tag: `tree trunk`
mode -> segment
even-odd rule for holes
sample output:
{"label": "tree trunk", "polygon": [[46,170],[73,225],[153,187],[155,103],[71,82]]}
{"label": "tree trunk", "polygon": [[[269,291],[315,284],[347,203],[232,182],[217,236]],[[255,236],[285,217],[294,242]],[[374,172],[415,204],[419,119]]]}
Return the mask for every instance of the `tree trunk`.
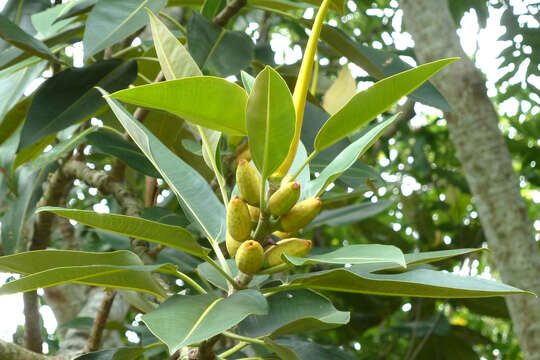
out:
{"label": "tree trunk", "polygon": [[[461,56],[461,60],[449,66],[432,80],[453,107],[454,112],[445,114],[451,138],[472,193],[489,246],[492,250],[496,266],[504,282],[540,294],[540,251],[534,239],[525,203],[521,196],[517,177],[513,170],[511,158],[503,136],[498,129],[498,118],[493,105],[487,95],[483,77],[461,48],[454,23],[445,0],[401,0],[401,6],[403,10],[406,29],[415,39],[415,52],[421,64],[447,57]],[[538,298],[526,295],[513,295],[506,298],[512,319],[525,359],[540,360],[540,302]]]}

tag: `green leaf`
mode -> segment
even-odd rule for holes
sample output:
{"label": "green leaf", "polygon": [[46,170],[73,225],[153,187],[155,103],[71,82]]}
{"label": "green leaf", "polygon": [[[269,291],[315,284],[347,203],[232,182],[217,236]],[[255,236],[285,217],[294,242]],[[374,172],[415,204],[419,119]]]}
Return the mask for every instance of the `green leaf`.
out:
{"label": "green leaf", "polygon": [[[39,76],[45,67],[44,63],[40,62],[40,63],[25,68],[12,73],[4,77],[0,77],[0,129],[5,127],[3,118],[15,104],[17,104],[23,95],[25,90],[29,84]],[[9,127],[13,129],[13,126]]]}
{"label": "green leaf", "polygon": [[294,350],[294,351],[301,359],[314,360],[324,360],[328,359],[337,360],[357,360],[357,357],[344,351],[340,347],[334,346],[324,346],[308,341],[303,341],[294,337],[286,337],[275,340],[281,345]]}
{"label": "green leaf", "polygon": [[[363,153],[365,153],[382,134],[387,127],[400,115],[398,113],[390,118],[375,125],[361,137],[348,146],[321,172],[319,176],[310,182],[307,187],[306,192],[308,197],[312,196],[314,197],[320,195],[330,183],[337,179],[341,174],[352,166]],[[324,134],[324,125],[317,137],[318,139],[321,134]],[[317,147],[317,138],[315,141]],[[332,121],[331,117],[328,121]]]}
{"label": "green leaf", "polygon": [[175,295],[166,300],[158,309],[143,316],[142,319],[152,333],[167,345],[171,354],[185,346],[203,341],[233,327],[249,315],[254,314],[266,314],[268,310],[268,305],[265,298],[257,290],[241,290],[226,298],[216,297],[210,294],[191,296]]}
{"label": "green leaf", "polygon": [[49,8],[37,13],[34,13],[31,17],[31,21],[34,27],[37,31],[40,38],[47,38],[56,34],[73,21],[73,19],[65,20],[55,21],[60,13],[66,8],[71,5],[68,3],[64,3]]}
{"label": "green leaf", "polygon": [[[31,15],[37,13],[50,7],[51,5],[48,0],[35,0],[33,1],[24,0],[20,1],[7,1],[7,2],[1,12],[1,14],[9,18],[9,20],[18,25],[24,31],[31,35],[35,35],[35,30],[31,22]],[[8,43],[0,39],[0,52],[9,47]]]}
{"label": "green leaf", "polygon": [[248,136],[252,158],[260,172],[263,179],[267,179],[281,164],[286,158],[294,136],[296,119],[292,96],[286,83],[276,71],[267,66],[256,78],[248,100],[246,111],[246,117]]}
{"label": "green leaf", "polygon": [[3,118],[2,122],[0,124],[0,145],[5,141],[15,134],[15,133],[25,119],[33,97],[31,96],[26,98],[11,108]]}
{"label": "green leaf", "polygon": [[144,155],[135,144],[126,140],[121,136],[111,131],[101,128],[95,132],[88,134],[87,138],[92,147],[93,152],[99,152],[114,156],[119,159],[132,168],[146,175],[154,177],[160,177],[159,173],[148,159]]}
{"label": "green leaf", "polygon": [[221,27],[194,11],[190,17],[187,28],[188,32],[187,37],[189,50],[199,68],[204,72],[213,75],[225,76],[238,74],[240,71],[249,67],[254,55],[254,46],[253,42],[249,36],[243,32],[239,31],[229,31]]}
{"label": "green leaf", "polygon": [[147,19],[145,8],[147,8],[154,13],[159,12],[166,4],[167,0],[125,0],[121,1],[111,0],[102,0],[97,2],[88,16],[83,39],[84,55],[85,61],[98,52],[122,40],[146,25]]}
{"label": "green leaf", "polygon": [[[299,141],[297,152],[290,169],[289,170],[289,174],[293,174],[304,164],[307,159],[307,152],[302,142],[303,141]],[[308,163],[302,170],[297,177],[296,180],[301,186],[301,193],[300,200],[306,198],[305,194],[307,186],[310,180],[310,167]]]}
{"label": "green leaf", "polygon": [[305,10],[311,7],[307,4],[302,2],[291,1],[287,0],[248,0],[248,5],[252,7],[264,10],[276,10],[284,12],[288,11],[299,10]]}
{"label": "green leaf", "polygon": [[131,347],[126,347],[111,349],[103,350],[95,352],[87,353],[76,357],[74,360],[136,360],[146,351],[145,347],[139,346],[135,346]]}
{"label": "green leaf", "polygon": [[[160,173],[178,198],[187,216],[191,217],[200,228],[205,236],[216,241],[224,241],[226,224],[225,207],[219,201],[209,185],[199,174],[162,144],[151,132],[138,122],[114,99],[106,98],[112,110],[135,142]],[[100,90],[106,96],[106,91]]]}
{"label": "green leaf", "polygon": [[[222,274],[211,265],[207,262],[202,262],[197,268],[197,273],[203,278],[207,280],[214,285],[222,290],[227,291],[229,286],[228,281]],[[265,281],[269,278],[269,275],[255,275],[249,284],[249,287],[258,287]],[[234,259],[226,259],[228,266],[231,271],[231,277],[235,278],[238,274],[238,268]]]}
{"label": "green leaf", "polygon": [[114,91],[126,87],[135,79],[137,72],[136,62],[132,61],[128,62],[113,59],[99,62],[80,68],[67,69],[55,75],[44,83],[35,94],[22,130],[19,151],[64,128],[88,118],[106,104],[98,92],[93,88],[97,85],[110,91]]}
{"label": "green leaf", "polygon": [[406,262],[403,254],[399,248],[390,245],[368,244],[354,244],[356,245],[344,246],[329,253],[318,255],[312,255],[304,258],[288,255],[283,255],[284,259],[289,263],[296,266],[308,264],[324,263],[329,264],[365,264],[388,263],[396,264],[404,268],[406,267]]}
{"label": "green leaf", "polygon": [[249,74],[244,71],[241,71],[241,78],[245,91],[249,94],[250,94],[253,87],[254,86],[255,78]]}
{"label": "green leaf", "polygon": [[50,50],[44,43],[27,33],[14,23],[9,20],[6,16],[0,14],[0,38],[1,38],[12,45],[25,51],[47,60],[55,62],[61,62]]}
{"label": "green leaf", "polygon": [[181,250],[196,256],[203,257],[208,254],[209,250],[199,245],[191,233],[181,227],[169,225],[136,217],[114,214],[97,213],[93,211],[81,210],[75,210],[53,207],[41,207],[36,211],[48,211],[63,217],[74,220],[83,224],[118,234],[124,235],[157,243]]}
{"label": "green leaf", "polygon": [[162,298],[166,298],[166,292],[152,276],[151,271],[158,271],[171,272],[175,267],[171,265],[156,265],[148,266],[144,265],[137,255],[129,251],[118,251],[106,253],[99,253],[65,250],[36,250],[0,257],[0,269],[4,271],[18,273],[26,275],[20,279],[8,283],[0,287],[0,295],[12,294],[18,292],[34,290],[39,288],[52,286],[67,282],[72,282],[90,285],[134,290],[148,293]]}
{"label": "green leaf", "polygon": [[334,306],[330,300],[313,291],[305,290],[292,290],[294,291],[281,292],[266,298],[269,306],[269,311],[267,315],[251,315],[239,324],[238,331],[241,335],[253,337],[269,336],[273,338],[286,334],[297,333],[307,331],[314,331],[338,327],[348,323],[350,316],[349,312],[338,311]]}
{"label": "green leaf", "polygon": [[281,360],[301,360],[296,353],[292,350],[285,346],[280,344],[268,337],[266,337],[265,339],[264,337],[265,346],[267,347],[280,357]]}
{"label": "green leaf", "polygon": [[344,106],[325,123],[319,132],[315,140],[315,149],[319,151],[327,147],[356,130],[386,110],[404,96],[405,96],[417,88],[428,79],[447,65],[457,60],[457,58],[450,58],[428,63],[407,71],[392,76],[379,81],[366,90],[357,94]]}
{"label": "green leaf", "polygon": [[375,215],[383,211],[393,204],[393,201],[384,199],[386,200],[380,200],[374,203],[366,202],[358,204],[354,204],[330,210],[324,210],[310,223],[306,230],[317,226],[326,225],[334,227],[348,225],[362,220]]}
{"label": "green leaf", "polygon": [[193,123],[233,135],[246,135],[246,128],[245,111],[247,100],[247,94],[241,87],[222,78],[200,76],[168,81],[122,90],[110,95],[110,97],[135,105],[167,111]]}
{"label": "green leaf", "polygon": [[472,253],[484,250],[489,250],[486,248],[465,248],[459,249],[446,250],[423,252],[405,254],[405,258],[407,265],[413,265],[429,263],[444,260],[453,257]]}
{"label": "green leaf", "polygon": [[425,269],[415,269],[395,274],[376,274],[364,271],[361,264],[345,269],[335,269],[294,276],[289,285],[296,287],[308,287],[312,289],[357,293],[397,296],[407,296],[437,298],[469,298],[499,296],[532,293],[504,284],[488,280],[472,277],[464,277],[440,271]]}
{"label": "green leaf", "polygon": [[18,152],[15,156],[14,163],[13,161],[12,173],[17,168],[23,164],[27,162],[31,161],[35,159],[42,154],[45,148],[49,145],[53,143],[56,137],[56,134],[51,134],[34,143]]}
{"label": "green leaf", "polygon": [[345,65],[340,70],[336,79],[324,94],[322,106],[328,113],[333,115],[343,107],[356,93],[357,89],[356,82],[347,65]]}

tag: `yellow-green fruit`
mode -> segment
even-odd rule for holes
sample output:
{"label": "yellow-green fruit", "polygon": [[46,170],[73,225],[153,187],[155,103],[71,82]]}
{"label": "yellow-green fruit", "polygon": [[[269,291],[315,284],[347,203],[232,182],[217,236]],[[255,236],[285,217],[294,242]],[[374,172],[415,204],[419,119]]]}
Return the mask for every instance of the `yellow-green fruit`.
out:
{"label": "yellow-green fruit", "polygon": [[271,196],[268,202],[268,207],[272,215],[276,216],[280,216],[285,214],[295,205],[298,200],[300,196],[300,184],[295,181],[294,182],[290,182],[283,185]]}
{"label": "yellow-green fruit", "polygon": [[253,165],[244,159],[240,159],[238,165],[236,173],[236,180],[239,192],[241,197],[249,204],[257,207],[260,201],[260,196],[261,180],[259,175],[257,171]]}
{"label": "yellow-green fruit", "polygon": [[286,184],[294,181],[293,176],[290,174],[289,174],[282,178],[280,185],[282,187]]}
{"label": "yellow-green fruit", "polygon": [[230,257],[234,257],[237,252],[238,248],[241,246],[242,242],[238,241],[237,241],[230,235],[228,231],[227,230],[226,237],[226,247]]}
{"label": "yellow-green fruit", "polygon": [[309,198],[300,202],[294,206],[293,206],[291,210],[280,218],[280,223],[283,231],[288,232],[295,232],[309,224],[319,213],[321,209],[322,203],[319,197],[315,198]]}
{"label": "yellow-green fruit", "polygon": [[294,233],[288,233],[280,231],[274,231],[272,234],[282,239],[285,239],[290,238],[294,236]]}
{"label": "yellow-green fruit", "polygon": [[262,266],[264,262],[264,252],[262,246],[257,241],[251,240],[245,240],[238,249],[235,259],[239,270],[245,274],[251,275],[257,272]]}
{"label": "yellow-green fruit", "polygon": [[250,215],[252,221],[258,221],[260,216],[260,210],[259,208],[254,206],[248,205],[248,208]]}
{"label": "yellow-green fruit", "polygon": [[265,253],[266,263],[268,267],[272,267],[280,264],[284,262],[281,257],[283,253],[284,254],[300,257],[305,257],[311,249],[312,243],[310,240],[303,239],[297,238],[293,238],[289,239],[285,239],[278,242],[274,245],[267,249]]}
{"label": "yellow-green fruit", "polygon": [[227,230],[232,237],[237,241],[242,241],[247,239],[250,235],[252,229],[250,216],[248,208],[246,203],[236,195],[230,201],[227,208]]}

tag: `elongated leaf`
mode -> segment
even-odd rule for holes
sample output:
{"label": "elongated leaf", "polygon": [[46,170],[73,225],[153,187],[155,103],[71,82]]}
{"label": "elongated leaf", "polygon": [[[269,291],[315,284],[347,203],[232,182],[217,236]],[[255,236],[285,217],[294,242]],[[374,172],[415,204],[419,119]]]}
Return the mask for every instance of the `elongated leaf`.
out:
{"label": "elongated leaf", "polygon": [[106,104],[94,88],[96,86],[102,87],[110,91],[114,91],[126,87],[135,79],[137,72],[136,61],[124,62],[120,60],[108,60],[95,63],[82,68],[67,69],[50,78],[39,88],[34,97],[22,130],[19,151],[68,126],[88,118]]}
{"label": "elongated leaf", "polygon": [[344,106],[325,123],[317,135],[314,145],[316,150],[322,150],[356,130],[383,112],[402,98],[417,88],[428,79],[447,65],[457,60],[457,58],[451,58],[425,64],[418,67],[395,75],[384,79],[376,83],[368,89],[357,94]]}
{"label": "elongated leaf", "polygon": [[[17,104],[10,109],[4,117],[0,125],[0,145],[5,141],[11,137],[20,127],[25,118],[31,103],[33,97],[28,97]],[[18,144],[18,138],[17,141]]]}
{"label": "elongated leaf", "polygon": [[131,347],[126,347],[111,349],[103,350],[95,352],[87,353],[76,357],[74,360],[136,360],[146,351],[145,347],[141,346],[135,346]]}
{"label": "elongated leaf", "polygon": [[250,94],[254,84],[255,80],[255,78],[249,74],[244,71],[241,71],[241,78],[244,88],[248,94]]}
{"label": "elongated leaf", "polygon": [[247,94],[241,87],[224,79],[219,78],[202,76],[203,77],[192,77],[146,85],[119,91],[109,96],[116,99],[136,105],[167,111],[180,117],[199,125],[234,135],[246,135],[245,109],[247,101]]}
{"label": "elongated leaf", "polygon": [[112,0],[102,0],[97,2],[89,14],[83,39],[84,53],[85,60],[89,58],[98,52],[120,41],[145,25],[147,20],[145,8],[147,8],[154,13],[159,12],[166,4],[167,0],[124,0],[120,1]]}
{"label": "elongated leaf", "polygon": [[[357,140],[345,148],[320,174],[320,175],[309,183],[306,190],[307,196],[317,196],[322,193],[327,186],[341,175],[345,171],[351,167],[363,153],[365,153],[382,134],[387,127],[400,115],[397,114],[392,117],[376,125]],[[319,133],[323,132],[324,128]]]}
{"label": "elongated leaf", "polygon": [[[197,273],[202,277],[217,287],[225,291],[228,291],[228,282],[226,278],[218,271],[211,265],[207,262],[202,262],[197,268]],[[265,281],[269,278],[269,275],[255,275],[249,284],[249,287],[258,287]],[[234,259],[226,259],[228,266],[231,271],[231,275],[233,278],[237,276],[239,271]]]}
{"label": "elongated leaf", "polygon": [[286,337],[274,340],[281,345],[293,350],[301,359],[314,360],[325,360],[329,359],[336,360],[354,360],[359,359],[355,356],[346,352],[339,347],[333,346],[324,346],[308,341],[303,341],[296,338]]}
{"label": "elongated leaf", "polygon": [[46,65],[40,62],[40,63],[30,66],[8,75],[0,78],[0,123],[2,123],[1,127],[4,127],[3,123],[3,119],[10,109],[20,100],[23,95],[24,91],[29,84],[40,75]]}
{"label": "elongated leaf", "polygon": [[466,277],[450,274],[445,272],[426,269],[416,269],[396,274],[376,274],[362,271],[362,265],[357,265],[347,269],[336,269],[306,274],[297,275],[290,282],[291,286],[308,287],[312,289],[396,296],[408,296],[438,298],[469,298],[499,296],[531,293],[508,285],[488,280],[472,277]]}
{"label": "elongated leaf", "polygon": [[334,114],[342,108],[356,93],[357,88],[355,79],[353,78],[347,64],[339,71],[337,78],[324,95],[322,106],[329,114]]}
{"label": "elongated leaf", "polygon": [[116,157],[132,168],[146,175],[154,177],[160,177],[159,173],[148,159],[144,155],[135,144],[126,140],[121,136],[111,131],[100,129],[95,132],[88,134],[87,138],[92,147],[93,152],[98,152],[108,154]]}
{"label": "elongated leaf", "polygon": [[367,202],[358,204],[354,204],[335,209],[322,211],[312,222],[306,229],[312,228],[323,224],[335,227],[346,225],[357,222],[377,214],[388,208],[394,202],[390,200],[380,200],[375,203]]}
{"label": "elongated leaf", "polygon": [[53,143],[56,137],[56,134],[51,134],[25,148],[19,151],[16,155],[13,163],[12,172],[17,168],[23,164],[30,161],[34,160],[43,153],[44,149],[49,145]]}
{"label": "elongated leaf", "polygon": [[73,282],[91,285],[127,289],[145,292],[164,298],[166,295],[165,291],[150,274],[151,271],[161,271],[170,272],[175,267],[171,265],[159,265],[145,266],[137,255],[129,251],[118,251],[106,253],[98,253],[64,250],[38,250],[0,257],[0,269],[7,272],[12,272],[27,275],[22,278],[6,284],[0,288],[0,294],[9,294],[24,291],[34,290],[38,288],[52,286],[66,282]]}
{"label": "elongated leaf", "polygon": [[444,260],[453,257],[472,253],[484,250],[489,250],[486,248],[464,248],[462,249],[444,250],[436,251],[424,252],[405,254],[405,259],[408,265],[413,265],[429,263]]}
{"label": "elongated leaf", "polygon": [[[290,169],[289,170],[289,174],[294,174],[304,163],[307,159],[307,152],[302,142],[303,141],[299,141],[297,152]],[[302,170],[297,177],[296,180],[301,186],[301,192],[300,201],[306,197],[305,195],[307,186],[310,180],[310,167],[308,163]]]}
{"label": "elongated leaf", "polygon": [[9,20],[6,16],[0,14],[0,38],[18,48],[47,60],[55,62],[60,62],[44,43],[27,33],[14,23]]}
{"label": "elongated leaf", "polygon": [[271,350],[276,354],[278,355],[281,360],[301,360],[295,352],[287,347],[279,343],[268,337],[264,337],[265,346],[267,347]]}
{"label": "elongated leaf", "polygon": [[308,331],[313,331],[334,328],[348,323],[350,316],[349,312],[338,311],[334,306],[330,300],[312,291],[306,290],[292,290],[294,291],[283,292],[275,294],[267,298],[269,306],[269,311],[267,315],[251,315],[239,324],[238,331],[241,335],[252,337],[269,336],[274,338],[286,334]]}
{"label": "elongated leaf", "polygon": [[[49,0],[37,0],[31,1],[25,0],[23,1],[7,1],[7,2],[1,12],[1,14],[5,16],[11,21],[19,26],[24,31],[31,35],[35,35],[35,30],[31,22],[31,15],[46,9],[51,6]],[[9,47],[10,44],[0,39],[0,52]]]}
{"label": "elongated leaf", "polygon": [[398,265],[404,268],[406,267],[406,262],[403,254],[399,248],[390,245],[368,244],[356,244],[342,247],[332,252],[320,255],[312,255],[304,258],[288,255],[284,255],[284,259],[291,264],[297,266],[308,264],[324,263],[331,264],[363,264],[386,263],[390,262]]}
{"label": "elongated leaf", "polygon": [[69,2],[63,4],[59,4],[37,13],[33,14],[31,17],[31,22],[41,38],[46,38],[55,35],[68,25],[73,21],[73,19],[65,20],[55,21],[60,13],[66,8],[70,6]]}
{"label": "elongated leaf", "polygon": [[260,72],[255,81],[247,103],[246,117],[249,143],[252,157],[255,164],[261,173],[262,179],[267,179],[281,164],[287,156],[295,132],[295,112],[291,94],[285,82],[275,70],[268,66]]}
{"label": "elongated leaf", "polygon": [[242,290],[226,298],[216,297],[210,294],[194,296],[175,295],[166,300],[158,309],[143,316],[142,319],[152,333],[165,343],[169,348],[171,354],[184,346],[200,342],[210,338],[234,326],[251,314],[266,314],[268,310],[268,304],[260,292],[253,290]]}
{"label": "elongated leaf", "polygon": [[145,240],[172,247],[186,252],[196,256],[204,257],[209,251],[198,244],[196,240],[188,231],[181,227],[169,225],[140,218],[123,215],[98,213],[92,211],[82,210],[75,210],[53,207],[43,207],[37,210],[51,212],[63,217],[74,220],[83,224],[111,232]]}
{"label": "elongated leaf", "polygon": [[[191,217],[200,228],[205,236],[216,241],[223,241],[226,227],[225,220],[225,207],[219,201],[206,181],[195,171],[163,145],[151,132],[138,122],[114,99],[106,98],[109,105],[127,131],[146,156],[153,164],[177,196],[187,215]],[[108,94],[101,90],[104,95]]]}

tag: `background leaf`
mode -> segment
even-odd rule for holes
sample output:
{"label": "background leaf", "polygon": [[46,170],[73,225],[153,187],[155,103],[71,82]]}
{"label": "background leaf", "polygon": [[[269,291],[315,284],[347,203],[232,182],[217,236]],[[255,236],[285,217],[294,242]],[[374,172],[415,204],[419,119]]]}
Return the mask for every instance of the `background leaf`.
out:
{"label": "background leaf", "polygon": [[324,94],[323,99],[322,106],[329,114],[333,115],[355,95],[357,90],[356,81],[352,75],[347,65],[345,65],[340,70],[336,79]]}

